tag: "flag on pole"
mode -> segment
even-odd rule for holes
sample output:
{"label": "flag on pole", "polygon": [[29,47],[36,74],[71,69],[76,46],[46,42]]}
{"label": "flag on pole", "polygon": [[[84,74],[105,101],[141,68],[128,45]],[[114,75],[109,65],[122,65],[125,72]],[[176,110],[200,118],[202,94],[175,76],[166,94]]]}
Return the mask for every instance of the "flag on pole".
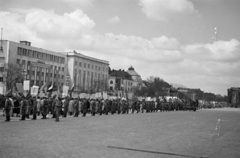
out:
{"label": "flag on pole", "polygon": [[53,89],[53,85],[51,85],[48,89],[48,91],[52,91]]}
{"label": "flag on pole", "polygon": [[44,83],[46,84],[42,85],[42,86],[39,90],[39,92],[45,90],[43,89],[47,86],[47,82]]}
{"label": "flag on pole", "polygon": [[74,90],[74,84],[73,84],[70,91],[70,96],[72,99],[72,93]]}

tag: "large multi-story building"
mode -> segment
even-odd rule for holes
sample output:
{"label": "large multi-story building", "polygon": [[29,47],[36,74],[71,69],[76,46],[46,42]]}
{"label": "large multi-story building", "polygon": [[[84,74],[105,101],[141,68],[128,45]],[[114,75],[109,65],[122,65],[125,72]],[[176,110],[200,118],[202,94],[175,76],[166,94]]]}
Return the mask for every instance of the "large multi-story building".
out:
{"label": "large multi-story building", "polygon": [[68,65],[68,70],[69,76],[72,82],[70,83],[69,81],[69,86],[73,85],[74,83],[74,90],[77,92],[89,92],[106,91],[107,89],[108,74],[109,68],[109,62],[107,61],[94,58],[87,56],[84,55],[75,51],[71,52],[67,52]]}
{"label": "large multi-story building", "polygon": [[[75,90],[89,90],[95,86],[100,89],[104,89],[106,87],[108,78],[108,70],[109,62],[93,58],[74,52],[56,52],[47,50],[40,48],[33,47],[30,42],[26,41],[20,41],[20,43],[10,41],[6,40],[1,40],[0,61],[0,71],[4,71],[6,65],[13,64],[17,65],[26,73],[25,78],[26,80],[30,80],[30,86],[36,85],[40,86],[47,82],[49,86],[54,85],[55,89],[58,85],[60,86],[67,85],[72,86],[74,82]],[[0,87],[6,91],[6,88],[4,82],[6,82],[6,78],[0,73]]]}

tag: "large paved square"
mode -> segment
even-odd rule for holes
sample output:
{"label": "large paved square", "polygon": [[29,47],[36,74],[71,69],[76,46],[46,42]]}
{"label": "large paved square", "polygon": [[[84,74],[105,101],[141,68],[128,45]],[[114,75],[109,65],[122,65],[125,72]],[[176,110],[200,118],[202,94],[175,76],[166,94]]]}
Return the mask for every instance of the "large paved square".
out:
{"label": "large paved square", "polygon": [[[3,116],[0,117],[0,158],[7,158],[77,158],[81,157],[88,158],[128,158],[135,157],[139,158],[156,157],[166,158],[171,157],[197,157],[236,158],[240,157],[240,109],[222,108],[224,109],[204,110],[199,110],[196,112],[187,111],[148,113],[130,114],[112,115],[80,117],[76,118],[71,117],[65,118],[61,118],[60,122],[56,122],[52,119],[20,122],[21,121],[3,122]],[[121,146],[122,149],[116,148]]]}

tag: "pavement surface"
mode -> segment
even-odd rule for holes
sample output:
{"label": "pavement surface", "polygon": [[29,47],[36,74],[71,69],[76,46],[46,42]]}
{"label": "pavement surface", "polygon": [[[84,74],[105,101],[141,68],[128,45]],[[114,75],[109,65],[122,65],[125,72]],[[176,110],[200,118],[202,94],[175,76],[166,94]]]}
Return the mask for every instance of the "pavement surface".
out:
{"label": "pavement surface", "polygon": [[221,109],[208,109],[198,110],[197,112],[187,111],[149,113],[94,116],[80,117],[74,117],[60,118],[60,122],[56,122],[52,119],[41,120],[39,116],[37,120],[18,121],[20,118],[14,117],[11,122],[5,122],[2,114],[0,117],[0,158],[93,158],[171,158],[183,157],[198,158],[202,157],[217,158],[240,158],[240,109],[223,108]]}

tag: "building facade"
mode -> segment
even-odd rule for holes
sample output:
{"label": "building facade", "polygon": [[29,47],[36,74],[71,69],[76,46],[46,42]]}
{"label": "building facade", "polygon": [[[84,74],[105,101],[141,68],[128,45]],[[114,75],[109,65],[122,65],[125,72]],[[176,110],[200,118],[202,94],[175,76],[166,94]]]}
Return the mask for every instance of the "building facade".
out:
{"label": "building facade", "polygon": [[[47,82],[48,87],[52,85],[56,90],[58,86],[68,85],[70,88],[74,83],[75,91],[88,90],[105,90],[107,86],[108,76],[108,72],[109,62],[102,60],[86,56],[82,54],[74,52],[56,52],[43,49],[31,46],[31,43],[27,41],[20,41],[20,43],[10,41],[6,40],[1,40],[0,65],[0,71],[3,72],[6,66],[10,64],[14,64],[21,68],[21,71],[25,72],[25,80],[30,80],[30,86],[36,85],[40,87]],[[1,90],[6,91],[6,79],[0,72],[0,84]]]}
{"label": "building facade", "polygon": [[108,83],[109,90],[111,93],[120,97],[126,97],[127,93],[132,93],[133,91],[133,84],[134,82],[129,74],[123,70],[114,70],[110,71]]}
{"label": "building facade", "polygon": [[68,74],[70,79],[69,86],[70,88],[74,83],[74,91],[77,92],[90,92],[107,91],[108,72],[109,70],[109,62],[107,61],[94,58],[87,56],[84,55],[75,51],[71,52],[67,53],[68,70]]}
{"label": "building facade", "polygon": [[142,87],[146,87],[146,86],[143,82],[141,77],[135,70],[132,66],[126,71],[126,72],[131,75],[133,82],[133,88],[141,89]]}

